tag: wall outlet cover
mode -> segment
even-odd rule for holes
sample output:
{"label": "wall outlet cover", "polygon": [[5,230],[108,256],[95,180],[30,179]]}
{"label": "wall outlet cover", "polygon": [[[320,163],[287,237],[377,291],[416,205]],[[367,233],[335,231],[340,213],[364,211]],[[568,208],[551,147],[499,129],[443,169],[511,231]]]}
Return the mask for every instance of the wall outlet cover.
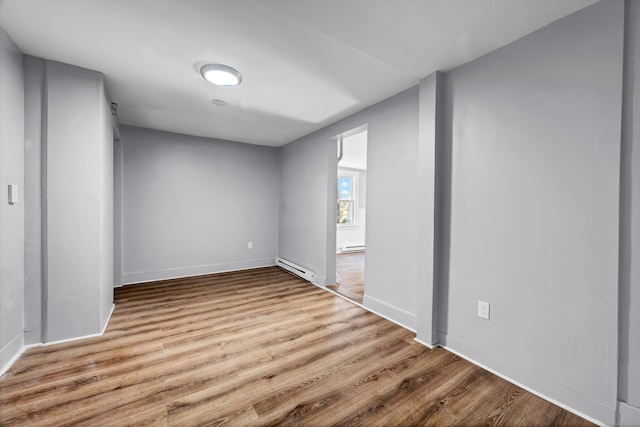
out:
{"label": "wall outlet cover", "polygon": [[8,185],[8,204],[13,205],[19,202],[19,189],[18,185],[13,184],[9,184],[11,185]]}
{"label": "wall outlet cover", "polygon": [[488,320],[490,319],[490,303],[483,301],[478,301],[478,317]]}

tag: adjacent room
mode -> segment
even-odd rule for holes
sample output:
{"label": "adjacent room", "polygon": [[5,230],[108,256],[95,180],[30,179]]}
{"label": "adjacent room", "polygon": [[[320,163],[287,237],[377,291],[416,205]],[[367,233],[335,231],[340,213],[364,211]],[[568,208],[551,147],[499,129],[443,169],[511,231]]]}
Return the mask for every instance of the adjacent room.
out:
{"label": "adjacent room", "polygon": [[337,174],[336,231],[336,284],[327,287],[360,304],[363,302],[364,288],[366,217],[366,188],[367,133],[366,129],[358,128],[336,137],[338,155],[337,160],[338,167]]}
{"label": "adjacent room", "polygon": [[640,425],[640,1],[634,0],[316,0],[129,0],[0,0],[0,425],[467,425]]}

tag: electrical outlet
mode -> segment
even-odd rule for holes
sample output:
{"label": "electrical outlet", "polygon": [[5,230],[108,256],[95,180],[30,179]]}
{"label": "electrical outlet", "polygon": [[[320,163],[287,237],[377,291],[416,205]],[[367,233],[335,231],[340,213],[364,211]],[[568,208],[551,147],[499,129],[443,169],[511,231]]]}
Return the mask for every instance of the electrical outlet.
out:
{"label": "electrical outlet", "polygon": [[478,301],[478,317],[488,320],[490,319],[490,303],[482,301]]}
{"label": "electrical outlet", "polygon": [[253,242],[249,241],[248,244],[248,249],[252,249],[253,247]]}
{"label": "electrical outlet", "polygon": [[14,205],[19,202],[19,194],[18,185],[10,184],[8,186],[8,202],[10,205]]}

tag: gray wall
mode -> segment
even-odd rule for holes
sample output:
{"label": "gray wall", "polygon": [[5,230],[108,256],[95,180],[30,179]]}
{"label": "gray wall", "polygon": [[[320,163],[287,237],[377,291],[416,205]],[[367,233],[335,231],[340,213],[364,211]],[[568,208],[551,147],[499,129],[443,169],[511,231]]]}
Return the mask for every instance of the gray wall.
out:
{"label": "gray wall", "polygon": [[623,93],[623,124],[621,176],[620,277],[620,294],[619,298],[620,314],[620,357],[619,376],[620,422],[627,425],[640,425],[640,258],[638,254],[640,250],[640,30],[640,1],[626,1],[625,40],[625,87]]}
{"label": "gray wall", "polygon": [[445,179],[450,173],[449,162],[445,162],[444,156],[440,153],[440,159],[436,165],[436,155],[437,143],[441,141],[442,121],[442,73],[436,72],[421,80],[419,88],[419,107],[418,186],[416,194],[418,219],[417,238],[417,250],[416,254],[418,266],[416,298],[418,302],[416,339],[430,347],[438,342],[438,324],[437,319],[439,311],[438,296],[438,287],[433,285],[437,280],[437,270],[434,266],[442,249],[440,242],[436,243],[436,236],[446,235],[447,230],[440,223],[448,213],[440,209],[442,215],[436,215],[435,206],[441,208],[446,205],[441,198],[448,194],[448,187],[441,191],[436,191],[436,184],[441,184],[443,180],[436,180],[436,169]]}
{"label": "gray wall", "polygon": [[[130,127],[121,127],[122,148],[123,270],[122,283],[127,283],[263,266],[274,264],[277,248],[278,202],[277,149]],[[253,249],[248,249],[248,241],[253,242]]]}
{"label": "gray wall", "polygon": [[45,341],[43,322],[45,306],[43,302],[45,294],[44,290],[45,272],[43,244],[44,220],[43,210],[45,206],[43,202],[43,177],[46,165],[44,145],[42,141],[46,131],[46,66],[44,60],[24,55],[25,124],[24,156],[25,168],[24,184],[25,206],[25,280],[24,284],[25,312],[25,344],[31,344],[40,343]]}
{"label": "gray wall", "polygon": [[[441,305],[447,308],[441,317],[441,341],[454,349],[546,395],[602,421],[613,424],[616,406],[618,287],[618,237],[623,9],[622,1],[606,1],[577,12],[515,42],[448,73],[445,80],[445,137],[452,149],[449,279]],[[477,300],[491,302],[491,321],[477,318]]]}
{"label": "gray wall", "polygon": [[[279,188],[280,196],[278,238],[278,256],[314,271],[314,282],[321,285],[335,282],[335,272],[331,267],[327,269],[328,257],[333,258],[333,267],[335,271],[335,232],[330,237],[328,222],[335,229],[335,211],[331,217],[326,203],[331,194],[335,197],[337,181],[337,159],[334,141],[328,139],[335,135],[325,134],[316,139],[313,134],[305,139],[291,143],[279,149]],[[330,188],[330,182],[336,183]],[[327,254],[331,247],[331,255]],[[334,200],[332,207],[336,206]]]}
{"label": "gray wall", "polygon": [[[416,86],[366,110],[363,116],[368,124],[367,199],[367,221],[366,240],[367,244],[364,305],[401,323],[412,329],[416,328],[417,301],[415,297],[419,267],[416,260],[417,239],[418,141],[418,108],[419,88]],[[402,200],[401,209],[397,205],[393,200]]]}
{"label": "gray wall", "polygon": [[[335,136],[368,123],[367,170],[367,211],[365,288],[364,305],[411,328],[415,328],[417,305],[415,296],[418,268],[415,255],[417,243],[416,231],[417,227],[416,197],[418,162],[418,87],[416,86],[347,118],[280,148],[280,206],[279,255],[316,272],[318,283],[322,285],[335,283],[335,194],[337,170]],[[395,199],[404,201],[402,212],[398,211],[395,204],[390,203],[390,194]]]}
{"label": "gray wall", "polygon": [[113,287],[113,237],[109,223],[112,228],[113,195],[111,122],[106,124],[104,83],[101,73],[47,60],[46,65],[47,96],[46,137],[46,230],[47,278],[46,341],[53,341],[100,333],[106,322],[105,311],[109,311],[113,301],[112,289],[105,290],[106,284]]}
{"label": "gray wall", "polygon": [[[12,358],[16,356],[24,345],[23,330],[24,325],[23,294],[24,272],[24,200],[23,196],[24,178],[24,102],[22,54],[4,32],[0,28],[0,374],[7,367]],[[11,183],[19,186],[20,202],[11,206],[8,202],[8,187]]]}
{"label": "gray wall", "polygon": [[98,334],[104,327],[113,305],[113,151],[111,131],[112,126],[102,74],[65,64],[25,56],[25,243],[24,247],[25,261],[24,310],[26,343],[50,342]]}
{"label": "gray wall", "polygon": [[115,284],[114,269],[114,258],[115,254],[114,245],[114,213],[115,209],[114,200],[114,126],[111,111],[111,104],[105,92],[102,76],[100,76],[99,89],[99,101],[102,105],[101,114],[98,154],[99,167],[98,171],[99,187],[98,193],[99,201],[99,243],[98,247],[99,283],[100,325],[106,325],[113,306],[113,288]]}
{"label": "gray wall", "polygon": [[118,132],[113,142],[114,146],[114,151],[113,155],[114,161],[114,167],[113,171],[114,175],[114,225],[114,286],[118,286],[122,285],[122,217],[123,213],[122,206],[122,143]]}

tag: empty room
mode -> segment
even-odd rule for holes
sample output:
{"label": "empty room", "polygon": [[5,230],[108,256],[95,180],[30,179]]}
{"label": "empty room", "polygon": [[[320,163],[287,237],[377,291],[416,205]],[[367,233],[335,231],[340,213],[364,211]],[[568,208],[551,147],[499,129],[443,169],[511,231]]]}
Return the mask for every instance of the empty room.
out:
{"label": "empty room", "polygon": [[640,13],[639,0],[0,0],[0,426],[250,425],[475,426],[640,426]]}

